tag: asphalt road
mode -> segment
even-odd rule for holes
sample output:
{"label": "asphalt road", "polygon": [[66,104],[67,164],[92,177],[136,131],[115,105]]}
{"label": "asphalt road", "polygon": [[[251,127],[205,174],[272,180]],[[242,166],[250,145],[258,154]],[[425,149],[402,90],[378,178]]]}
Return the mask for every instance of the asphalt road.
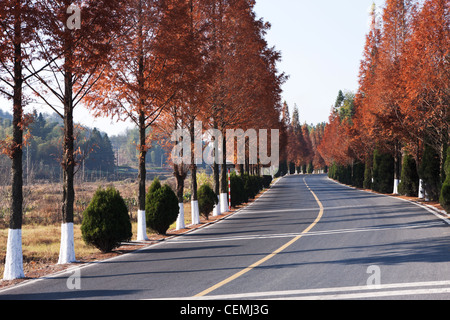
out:
{"label": "asphalt road", "polygon": [[12,289],[0,291],[0,299],[183,299],[310,299],[450,299],[450,225],[420,206],[391,197],[364,192],[337,184],[323,175],[306,176],[296,175],[283,178],[252,205],[229,218],[206,228],[118,258],[77,268],[54,276],[24,284]]}

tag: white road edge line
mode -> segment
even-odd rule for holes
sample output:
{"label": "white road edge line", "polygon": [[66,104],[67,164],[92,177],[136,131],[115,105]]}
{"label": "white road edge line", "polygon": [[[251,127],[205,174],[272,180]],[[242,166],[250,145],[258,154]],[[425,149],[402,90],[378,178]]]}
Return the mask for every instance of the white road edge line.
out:
{"label": "white road edge line", "polygon": [[[450,293],[450,287],[435,288],[439,286],[450,286],[450,281],[431,281],[429,282],[403,283],[391,284],[387,284],[375,286],[357,286],[328,288],[292,290],[278,291],[260,292],[220,295],[215,295],[192,298],[194,297],[154,299],[157,300],[223,300],[246,299],[253,299],[275,297],[280,297],[277,299],[285,300],[294,299],[305,300],[336,299],[351,299],[377,297],[389,296],[416,295],[444,293]],[[409,288],[417,288],[415,289],[403,290]],[[270,300],[276,300],[277,298],[270,298]],[[434,288],[425,288],[423,287],[436,287]],[[363,291],[353,293],[352,291]]]}
{"label": "white road edge line", "polygon": [[[331,230],[311,232],[302,236],[306,237],[328,235],[342,234],[347,233],[369,232],[380,231],[395,230],[404,229],[414,229],[435,226],[444,226],[443,222],[432,222],[430,223],[417,224],[409,225],[402,225],[387,227],[374,227],[366,228],[344,229]],[[247,240],[257,240],[279,238],[294,238],[303,234],[299,233],[289,233],[287,234],[274,234],[260,235],[238,236],[233,237],[211,238],[204,238],[188,240],[173,240],[166,242],[172,244],[188,244],[193,243],[216,242],[236,241]]]}
{"label": "white road edge line", "polygon": [[354,187],[346,185],[343,184],[328,177],[327,178],[328,180],[344,187],[363,192],[370,193],[376,195],[388,197],[395,199],[401,200],[415,205],[421,207],[421,208],[426,210],[434,215],[438,218],[442,220],[449,225],[450,225],[450,220],[447,218],[436,212],[437,209],[431,209],[429,206],[420,204],[416,202],[410,200],[397,197],[393,196],[394,195],[376,193],[371,191],[358,189]]}

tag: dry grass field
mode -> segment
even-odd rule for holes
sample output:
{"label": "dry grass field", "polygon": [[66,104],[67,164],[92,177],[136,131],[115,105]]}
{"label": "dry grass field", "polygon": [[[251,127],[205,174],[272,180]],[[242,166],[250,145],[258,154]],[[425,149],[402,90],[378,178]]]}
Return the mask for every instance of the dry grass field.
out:
{"label": "dry grass field", "polygon": [[[25,275],[37,269],[47,267],[58,262],[61,231],[61,218],[60,208],[62,196],[61,184],[36,184],[25,187],[25,205],[23,226],[22,230],[24,266]],[[134,182],[123,181],[125,182],[103,183],[99,182],[78,184],[76,188],[76,195],[74,225],[75,247],[77,260],[84,262],[100,259],[102,255],[98,249],[86,245],[82,239],[81,230],[82,214],[88,205],[93,195],[99,186],[104,186],[112,185],[119,190],[127,205],[131,216],[134,239],[137,233],[137,223],[136,219],[137,207],[137,195],[138,185]],[[0,187],[0,195],[4,195],[0,203],[0,280],[3,274],[8,234],[8,213],[9,201],[4,200],[7,196],[7,189]],[[186,225],[191,224],[190,209],[190,203],[185,203],[185,217]],[[148,235],[151,239],[157,236],[148,229]],[[170,184],[174,182],[170,179],[163,182]],[[175,223],[170,229],[175,229]]]}

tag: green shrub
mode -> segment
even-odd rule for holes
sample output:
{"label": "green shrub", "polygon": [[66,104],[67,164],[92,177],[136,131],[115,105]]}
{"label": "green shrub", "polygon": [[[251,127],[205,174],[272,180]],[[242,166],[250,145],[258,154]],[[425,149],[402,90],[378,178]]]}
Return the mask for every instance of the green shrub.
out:
{"label": "green shrub", "polygon": [[439,154],[430,146],[426,145],[424,151],[420,168],[420,177],[423,179],[425,192],[430,201],[434,201],[439,200],[440,190],[441,190],[440,171],[440,161]]}
{"label": "green shrub", "polygon": [[361,162],[357,161],[353,164],[352,177],[352,185],[358,188],[362,188],[364,183],[365,165]]}
{"label": "green shrub", "polygon": [[372,187],[374,191],[385,193],[393,193],[394,173],[394,160],[392,156],[393,155],[380,153],[378,150],[374,150],[373,173],[373,183]]}
{"label": "green shrub", "polygon": [[403,159],[402,169],[401,174],[401,182],[399,185],[399,193],[403,195],[410,196],[417,196],[418,192],[419,184],[419,176],[418,176],[416,163],[414,159],[410,154],[406,154]]}
{"label": "green shrub", "polygon": [[251,198],[255,198],[262,189],[263,191],[263,181],[262,177],[255,175],[254,176],[250,176],[250,179],[253,191],[253,197]]}
{"label": "green shrub", "polygon": [[158,178],[155,178],[149,188],[147,192],[147,198],[151,198],[154,193],[161,188],[161,184]]}
{"label": "green shrub", "polygon": [[450,148],[448,148],[447,151],[447,155],[444,167],[446,178],[443,184],[440,195],[440,203],[444,209],[448,212],[450,212]]}
{"label": "green shrub", "polygon": [[308,174],[312,174],[314,171],[314,167],[312,162],[311,160],[307,167],[307,172]]}
{"label": "green shrub", "polygon": [[336,174],[337,164],[334,162],[333,162],[330,167],[328,171],[328,177],[331,179],[336,180]]}
{"label": "green shrub", "polygon": [[367,189],[371,189],[372,187],[372,161],[368,160],[366,160],[364,174],[363,188]]}
{"label": "green shrub", "polygon": [[243,202],[248,202],[248,200],[254,198],[255,196],[254,192],[253,191],[251,179],[249,174],[243,174],[240,176],[243,182],[244,190],[244,198],[247,200]]}
{"label": "green shrub", "polygon": [[203,184],[198,191],[198,198],[199,210],[200,214],[206,218],[207,220],[209,219],[209,215],[213,210],[215,205],[219,204],[218,198],[217,196],[213,190],[208,184]]}
{"label": "green shrub", "polygon": [[446,179],[441,189],[440,199],[440,203],[445,210],[449,213],[450,213],[450,179]]}
{"label": "green shrub", "polygon": [[275,177],[281,177],[287,174],[288,170],[288,166],[286,160],[282,161],[280,161],[278,171],[275,175]]}
{"label": "green shrub", "polygon": [[272,182],[272,180],[273,180],[271,175],[265,175],[261,178],[263,178],[263,187],[266,189],[270,188],[270,186]]}
{"label": "green shrub", "polygon": [[165,235],[170,226],[175,222],[178,216],[179,212],[178,198],[171,188],[167,184],[161,187],[159,183],[154,181],[152,187],[155,183],[154,188],[150,187],[146,197],[146,218],[147,226],[159,234]]}
{"label": "green shrub", "polygon": [[108,187],[106,190],[99,188],[94,195],[88,207],[83,213],[83,219],[81,227],[82,237],[86,244],[94,246],[103,252],[110,252],[115,248],[119,247],[122,241],[129,241],[132,236],[132,229],[127,207],[123,199],[118,191],[112,187]]}
{"label": "green shrub", "polygon": [[239,176],[234,171],[231,175],[230,179],[231,187],[231,204],[234,208],[235,207],[243,203],[244,203],[248,202],[248,198],[246,190],[244,186],[244,181],[243,176]]}

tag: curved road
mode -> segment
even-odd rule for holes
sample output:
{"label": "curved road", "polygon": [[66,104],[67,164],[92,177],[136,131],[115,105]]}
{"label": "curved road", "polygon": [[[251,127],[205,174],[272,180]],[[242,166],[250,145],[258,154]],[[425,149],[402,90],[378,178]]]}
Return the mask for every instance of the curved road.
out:
{"label": "curved road", "polygon": [[30,281],[15,288],[0,291],[0,299],[233,299],[450,299],[450,227],[447,221],[416,205],[391,197],[359,191],[335,183],[323,175],[306,176],[296,175],[281,179],[255,203],[231,217],[209,227],[115,259],[89,265],[37,281]]}

